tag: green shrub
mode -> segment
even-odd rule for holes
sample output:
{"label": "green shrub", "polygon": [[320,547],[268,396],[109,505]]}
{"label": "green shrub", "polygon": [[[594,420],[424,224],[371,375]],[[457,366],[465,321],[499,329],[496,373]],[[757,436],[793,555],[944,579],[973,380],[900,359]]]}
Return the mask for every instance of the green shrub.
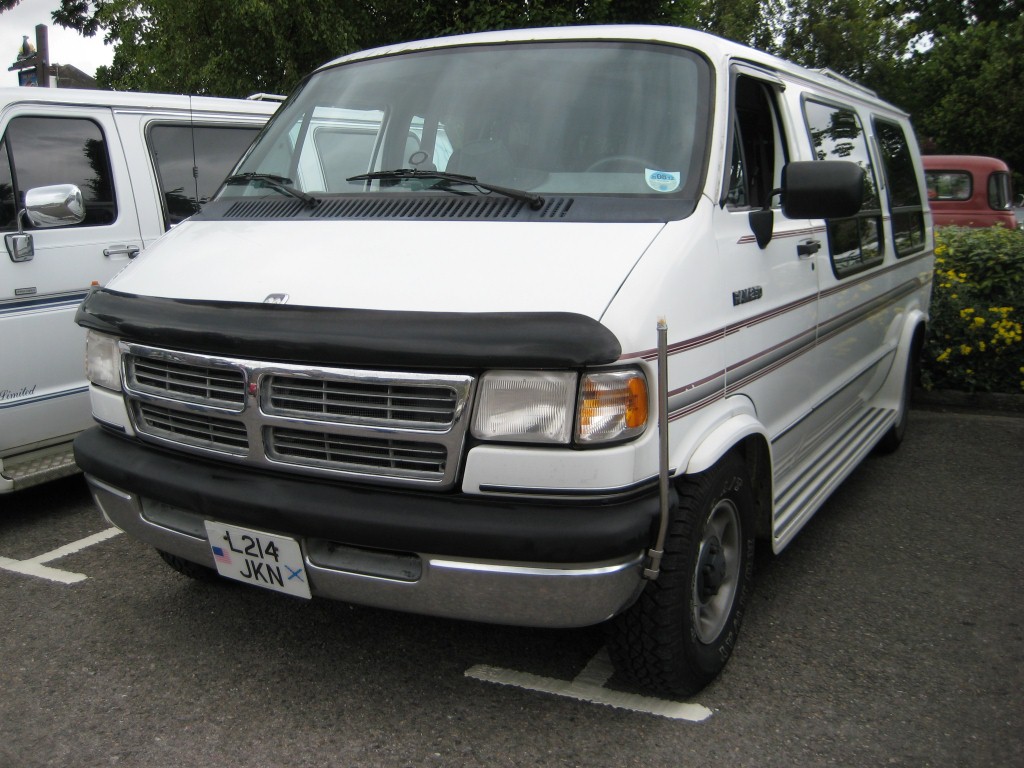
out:
{"label": "green shrub", "polygon": [[944,227],[936,229],[935,272],[931,304],[929,335],[922,354],[922,384],[929,389],[947,389],[971,392],[1019,393],[1024,391],[1024,341],[1021,336],[1024,319],[1024,232],[997,227],[987,228]]}

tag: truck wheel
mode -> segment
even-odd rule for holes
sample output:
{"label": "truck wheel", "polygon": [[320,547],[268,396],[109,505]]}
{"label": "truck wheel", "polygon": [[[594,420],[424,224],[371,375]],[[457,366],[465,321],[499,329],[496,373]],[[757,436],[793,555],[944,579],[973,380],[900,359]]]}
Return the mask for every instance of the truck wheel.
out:
{"label": "truck wheel", "polygon": [[161,558],[172,568],[179,573],[193,579],[201,581],[215,581],[219,579],[218,573],[214,570],[179,557],[161,550],[156,550]]}
{"label": "truck wheel", "polygon": [[617,670],[634,683],[651,692],[673,696],[689,696],[703,688],[718,675],[732,653],[753,583],[754,528],[753,495],[746,468],[737,454],[730,454],[707,472],[683,478],[678,484],[679,504],[672,512],[659,579],[648,582],[635,604],[608,623],[608,649]]}

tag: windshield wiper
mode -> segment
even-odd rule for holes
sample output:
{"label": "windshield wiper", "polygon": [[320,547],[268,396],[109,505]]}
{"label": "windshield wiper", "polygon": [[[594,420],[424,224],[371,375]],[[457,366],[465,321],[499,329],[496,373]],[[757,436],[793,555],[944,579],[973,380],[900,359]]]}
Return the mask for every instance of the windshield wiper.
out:
{"label": "windshield wiper", "polygon": [[249,172],[230,176],[225,180],[225,184],[251,183],[268,187],[274,190],[295,198],[301,200],[307,207],[312,208],[319,204],[320,200],[314,196],[290,186],[293,182],[292,179],[272,174],[258,173]]}
{"label": "windshield wiper", "polygon": [[484,190],[527,202],[532,209],[537,210],[543,206],[545,200],[539,195],[522,190],[504,187],[479,181],[476,177],[461,174],[405,168],[375,172],[348,177],[346,181],[394,180],[417,179],[432,179],[451,183],[466,184]]}

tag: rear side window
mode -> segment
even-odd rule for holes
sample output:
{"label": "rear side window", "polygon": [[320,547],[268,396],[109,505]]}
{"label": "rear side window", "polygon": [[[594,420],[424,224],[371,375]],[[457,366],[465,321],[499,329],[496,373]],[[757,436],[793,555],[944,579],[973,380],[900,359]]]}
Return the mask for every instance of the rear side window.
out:
{"label": "rear side window", "polygon": [[1009,174],[1004,172],[995,172],[989,176],[988,193],[989,206],[994,210],[1003,211],[1011,209],[1011,195]]}
{"label": "rear side window", "polygon": [[[86,212],[85,220],[77,226],[94,226],[112,224],[117,219],[117,208],[106,141],[100,126],[88,119],[25,116],[13,118],[8,125],[4,140],[12,174],[13,199],[19,208],[23,206],[26,191],[37,187],[61,184],[74,184],[81,190]],[[0,185],[6,183],[0,177]]]}
{"label": "rear side window", "polygon": [[855,217],[827,220],[829,244],[834,274],[840,278],[859,272],[881,262],[884,254],[882,234],[882,215],[877,184],[869,153],[867,140],[860,119],[852,109],[807,100],[804,105],[805,117],[816,160],[839,160],[855,162],[865,170],[865,187],[861,211]]}
{"label": "rear side window", "polygon": [[903,129],[899,124],[877,119],[875,125],[887,187],[892,220],[895,254],[900,257],[918,252],[925,247],[925,227],[920,187],[909,143]]}
{"label": "rear side window", "polygon": [[973,193],[972,177],[970,173],[962,171],[926,171],[925,175],[929,200],[942,201],[965,201],[970,199]]}
{"label": "rear side window", "polygon": [[156,124],[150,127],[148,134],[149,147],[156,169],[164,204],[165,226],[169,228],[194,214],[214,194],[258,133],[259,128],[248,126],[195,126],[186,124]]}

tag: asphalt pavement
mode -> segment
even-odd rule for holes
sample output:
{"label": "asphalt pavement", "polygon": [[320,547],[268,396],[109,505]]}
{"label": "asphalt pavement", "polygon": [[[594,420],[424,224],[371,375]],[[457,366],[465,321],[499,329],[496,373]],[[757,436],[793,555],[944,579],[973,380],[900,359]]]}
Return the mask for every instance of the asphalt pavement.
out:
{"label": "asphalt pavement", "polygon": [[[490,626],[415,616],[318,600],[307,602],[229,583],[196,583],[172,571],[147,547],[114,532],[93,508],[81,478],[72,478],[0,499],[0,768],[99,766],[997,766],[1024,765],[1024,417],[913,410],[906,442],[896,454],[868,458],[781,556],[759,552],[754,600],[733,658],[721,678],[687,703],[696,717],[677,719],[673,702],[652,702],[613,678],[599,685],[619,706],[588,702],[578,681],[601,665],[602,629],[558,631]],[[480,669],[507,671],[506,684],[490,682]],[[546,681],[548,693],[529,689],[523,681]]]}

